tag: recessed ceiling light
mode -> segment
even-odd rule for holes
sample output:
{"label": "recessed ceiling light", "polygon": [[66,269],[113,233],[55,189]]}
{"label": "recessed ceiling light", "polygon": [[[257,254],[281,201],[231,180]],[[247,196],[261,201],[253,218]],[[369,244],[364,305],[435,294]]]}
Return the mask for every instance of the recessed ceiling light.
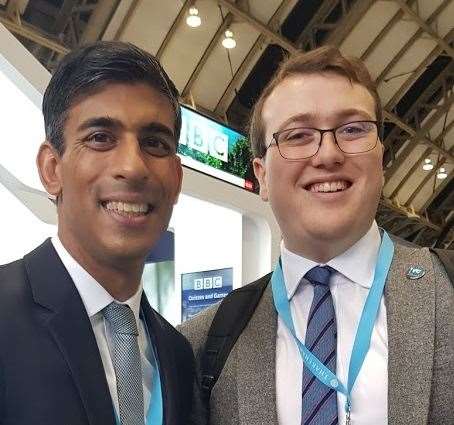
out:
{"label": "recessed ceiling light", "polygon": [[198,17],[199,12],[197,8],[193,6],[189,10],[189,15],[186,20],[187,25],[193,28],[195,28],[201,25],[201,19],[199,15]]}
{"label": "recessed ceiling light", "polygon": [[437,176],[437,178],[442,180],[446,178],[447,178],[447,173],[445,168],[441,167],[438,171]]}
{"label": "recessed ceiling light", "polygon": [[422,168],[424,169],[422,170],[428,171],[432,170],[434,167],[430,158],[426,158]]}
{"label": "recessed ceiling light", "polygon": [[225,48],[230,49],[232,49],[236,47],[236,42],[234,38],[233,37],[233,32],[230,30],[226,30],[225,33],[225,37],[222,42],[222,44]]}

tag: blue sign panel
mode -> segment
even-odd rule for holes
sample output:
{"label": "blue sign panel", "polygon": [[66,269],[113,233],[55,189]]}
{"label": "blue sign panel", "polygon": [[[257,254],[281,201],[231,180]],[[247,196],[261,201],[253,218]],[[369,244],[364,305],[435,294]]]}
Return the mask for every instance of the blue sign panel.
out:
{"label": "blue sign panel", "polygon": [[233,289],[233,268],[225,268],[216,270],[197,272],[182,274],[182,321],[189,319],[205,308],[216,303],[225,297]]}

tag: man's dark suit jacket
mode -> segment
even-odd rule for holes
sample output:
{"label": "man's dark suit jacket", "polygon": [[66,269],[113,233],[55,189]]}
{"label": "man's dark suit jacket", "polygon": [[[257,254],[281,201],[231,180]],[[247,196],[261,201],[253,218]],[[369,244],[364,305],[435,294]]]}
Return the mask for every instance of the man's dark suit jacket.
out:
{"label": "man's dark suit jacket", "polygon": [[[73,282],[53,247],[51,240],[47,241],[20,260],[0,267],[0,425],[115,425],[114,410],[95,336],[83,303]],[[141,306],[152,342],[157,348],[158,359],[163,390],[164,420],[165,425],[187,425],[192,402],[193,368],[193,353],[187,341],[169,324],[150,307],[144,295]]]}

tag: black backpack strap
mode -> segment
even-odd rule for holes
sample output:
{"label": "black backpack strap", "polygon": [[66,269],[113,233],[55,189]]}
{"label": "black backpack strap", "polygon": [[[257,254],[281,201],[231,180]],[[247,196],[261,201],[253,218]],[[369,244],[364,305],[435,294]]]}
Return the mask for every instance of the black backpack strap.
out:
{"label": "black backpack strap", "polygon": [[437,249],[431,248],[430,251],[437,255],[437,256],[443,265],[450,280],[453,285],[454,285],[454,251],[452,250]]}
{"label": "black backpack strap", "polygon": [[201,386],[202,396],[207,406],[209,405],[209,401],[212,389],[217,381],[232,348],[252,316],[270,280],[271,273],[250,284],[233,291],[223,299],[217,311],[210,327],[201,360]]}

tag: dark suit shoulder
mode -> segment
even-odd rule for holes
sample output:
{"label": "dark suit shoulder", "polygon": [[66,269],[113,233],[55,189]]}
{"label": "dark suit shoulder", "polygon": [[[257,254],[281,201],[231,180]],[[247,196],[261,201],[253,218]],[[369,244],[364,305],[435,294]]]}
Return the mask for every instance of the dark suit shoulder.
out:
{"label": "dark suit shoulder", "polygon": [[12,310],[17,310],[23,302],[29,303],[32,299],[32,296],[25,266],[23,259],[7,264],[0,266],[0,315],[8,312]]}

